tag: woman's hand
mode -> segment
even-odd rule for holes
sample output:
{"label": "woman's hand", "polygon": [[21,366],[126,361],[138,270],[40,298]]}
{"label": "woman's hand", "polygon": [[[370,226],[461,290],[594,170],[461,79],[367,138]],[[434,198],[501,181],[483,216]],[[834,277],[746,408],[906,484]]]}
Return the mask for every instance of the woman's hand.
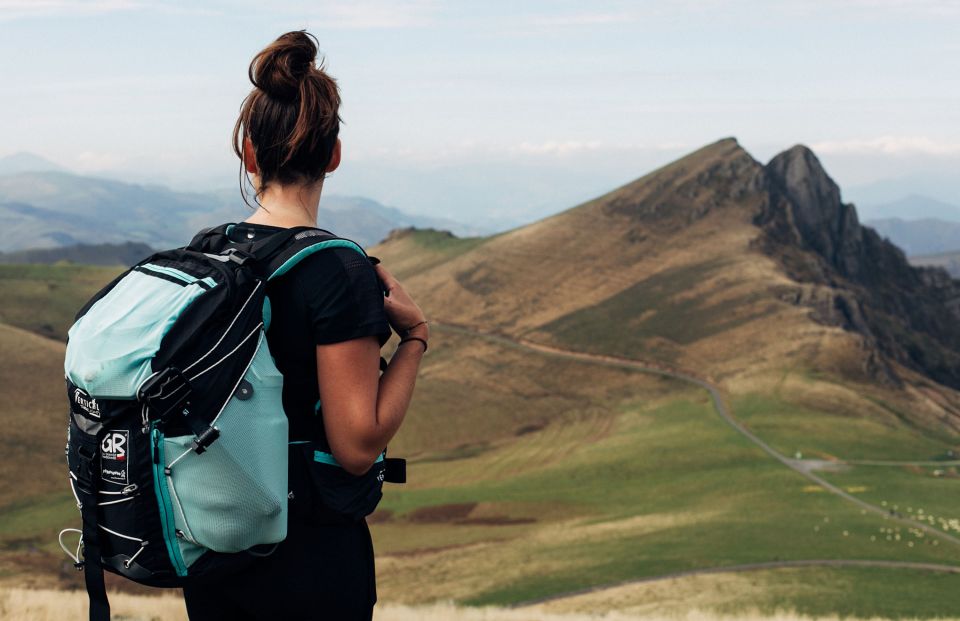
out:
{"label": "woman's hand", "polygon": [[[384,308],[391,327],[402,336],[409,334],[418,336],[422,338],[427,338],[429,333],[424,313],[413,300],[395,277],[381,264],[376,264],[375,268],[386,290],[386,294],[384,298]],[[406,331],[412,326],[416,326],[410,332]]]}

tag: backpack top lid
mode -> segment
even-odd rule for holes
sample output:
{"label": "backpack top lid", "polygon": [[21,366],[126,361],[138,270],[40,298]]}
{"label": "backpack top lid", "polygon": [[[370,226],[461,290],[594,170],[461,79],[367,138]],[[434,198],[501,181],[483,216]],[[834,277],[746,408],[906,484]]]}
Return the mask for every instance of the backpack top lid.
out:
{"label": "backpack top lid", "polygon": [[235,302],[231,297],[239,294],[235,285],[236,268],[247,265],[256,279],[269,280],[281,276],[309,255],[329,247],[346,247],[366,256],[362,248],[353,241],[337,237],[328,231],[311,227],[294,227],[245,242],[244,224],[229,223],[202,231],[186,247],[156,253],[129,270],[94,296],[69,330],[65,362],[65,377],[91,397],[105,399],[136,399],[139,388],[155,371],[153,361],[165,338],[180,318],[202,300],[213,306]]}

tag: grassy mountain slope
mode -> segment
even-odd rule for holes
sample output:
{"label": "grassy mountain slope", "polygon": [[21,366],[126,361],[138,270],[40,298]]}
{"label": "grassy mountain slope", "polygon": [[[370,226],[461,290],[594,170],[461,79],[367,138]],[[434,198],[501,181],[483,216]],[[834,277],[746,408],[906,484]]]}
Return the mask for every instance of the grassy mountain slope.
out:
{"label": "grassy mountain slope", "polygon": [[[429,247],[427,232],[413,237],[396,236],[372,250],[389,265],[396,263],[406,285],[423,299],[428,313],[438,320],[481,327],[578,350],[656,360],[714,378],[732,393],[768,392],[777,386],[783,398],[848,417],[864,412],[881,419],[903,417],[931,430],[960,428],[957,392],[924,378],[917,370],[888,359],[873,341],[838,321],[837,296],[849,296],[841,283],[798,279],[784,264],[784,255],[811,257],[808,247],[764,247],[769,236],[760,223],[774,203],[763,167],[730,138],[708,146],[604,196],[531,225],[482,240],[447,242],[451,252],[445,255]],[[783,377],[816,375],[823,390],[810,391]],[[887,386],[876,377],[878,367],[906,380]]]}
{"label": "grassy mountain slope", "polygon": [[[437,323],[406,424],[390,447],[393,454],[410,457],[408,485],[388,488],[380,511],[371,518],[378,552],[378,590],[383,601],[417,603],[448,599],[471,604],[511,604],[675,572],[781,560],[842,559],[955,563],[960,545],[895,521],[896,514],[922,517],[946,535],[960,530],[960,475],[948,452],[955,449],[949,389],[892,360],[883,360],[903,378],[899,386],[881,383],[863,362],[868,355],[862,333],[823,321],[809,301],[833,300],[835,286],[795,280],[778,254],[758,242],[765,233],[757,219],[772,204],[763,169],[732,140],[723,140],[598,199],[521,229],[486,238],[458,239],[436,231],[401,231],[371,250],[403,280]],[[960,607],[960,576],[905,569],[833,567],[767,571],[722,583],[732,590],[708,603],[732,614],[752,607],[867,615],[937,616]],[[76,522],[71,496],[52,479],[47,494],[0,506],[0,572],[46,584],[77,584],[75,572],[58,572],[55,529]],[[851,461],[819,474],[855,497],[890,508],[893,514],[881,517],[823,489],[769,456],[718,416],[706,391],[687,382],[606,362],[571,359],[523,345],[521,338],[574,350],[653,360],[663,368],[681,367],[718,383],[734,415],[783,454],[823,459],[917,461],[882,465]],[[54,421],[41,434],[24,434],[25,451],[62,456],[61,351],[56,344],[33,350],[48,366],[3,379],[4,394],[14,385],[55,395],[34,416]],[[67,266],[48,266],[18,284],[27,292],[51,282],[82,280],[83,272]],[[591,604],[560,598],[554,607],[598,610],[634,606],[636,600],[601,590]],[[29,327],[29,313],[17,308],[17,296],[2,312]],[[682,585],[659,596],[666,603],[689,594]],[[16,419],[15,405],[0,404],[0,420]],[[88,285],[46,291],[50,300]],[[482,337],[455,324],[481,328],[494,334]]]}

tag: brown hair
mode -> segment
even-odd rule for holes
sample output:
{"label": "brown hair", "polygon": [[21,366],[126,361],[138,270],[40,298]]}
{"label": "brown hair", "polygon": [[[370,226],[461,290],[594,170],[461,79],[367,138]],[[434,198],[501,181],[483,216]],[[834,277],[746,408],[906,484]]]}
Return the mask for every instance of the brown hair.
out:
{"label": "brown hair", "polygon": [[254,57],[247,72],[254,88],[243,101],[233,134],[233,149],[240,159],[241,190],[245,203],[247,199],[243,189],[243,137],[249,137],[252,143],[260,180],[260,186],[253,199],[257,201],[270,183],[314,182],[325,177],[325,171],[331,160],[342,120],[339,115],[341,100],[336,81],[324,71],[323,61],[318,68],[315,64],[318,48],[314,35],[302,30],[283,34]]}

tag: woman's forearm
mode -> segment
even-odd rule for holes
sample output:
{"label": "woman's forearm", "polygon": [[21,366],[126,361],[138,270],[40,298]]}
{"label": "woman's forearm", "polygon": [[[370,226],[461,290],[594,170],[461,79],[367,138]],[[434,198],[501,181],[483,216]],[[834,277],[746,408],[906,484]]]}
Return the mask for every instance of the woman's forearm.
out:
{"label": "woman's forearm", "polygon": [[[380,379],[376,407],[377,431],[377,445],[380,450],[387,445],[396,433],[403,421],[411,400],[419,367],[424,354],[424,345],[418,340],[411,340],[400,343]],[[427,340],[429,335],[425,325],[411,331],[409,335]]]}

